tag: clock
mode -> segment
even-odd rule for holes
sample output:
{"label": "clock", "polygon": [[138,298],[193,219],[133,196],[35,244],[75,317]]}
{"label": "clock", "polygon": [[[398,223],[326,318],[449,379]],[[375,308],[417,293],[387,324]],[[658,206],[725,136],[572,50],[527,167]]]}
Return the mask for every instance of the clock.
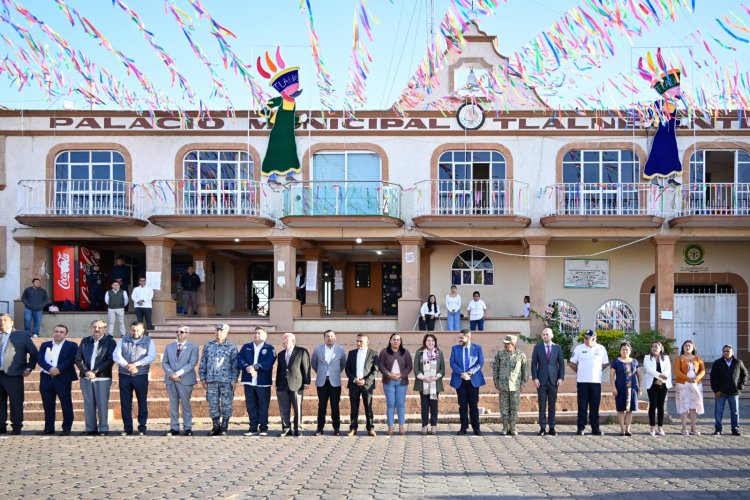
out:
{"label": "clock", "polygon": [[459,124],[464,130],[476,130],[482,127],[485,119],[484,114],[484,110],[478,104],[472,103],[464,103],[457,109],[456,117]]}

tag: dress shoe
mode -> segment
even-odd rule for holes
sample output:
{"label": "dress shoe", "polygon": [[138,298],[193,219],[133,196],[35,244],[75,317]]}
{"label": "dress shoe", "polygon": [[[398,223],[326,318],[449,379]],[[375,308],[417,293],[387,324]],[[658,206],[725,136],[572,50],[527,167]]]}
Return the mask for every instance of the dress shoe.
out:
{"label": "dress shoe", "polygon": [[184,436],[193,436],[193,431],[190,429],[185,429],[184,434]]}
{"label": "dress shoe", "polygon": [[352,437],[357,435],[357,430],[355,429],[350,429],[350,430],[347,434],[347,436]]}
{"label": "dress shoe", "polygon": [[557,435],[555,428],[550,428],[547,434],[553,436]]}
{"label": "dress shoe", "polygon": [[12,429],[11,434],[14,435],[20,435],[21,433],[21,429]]}
{"label": "dress shoe", "polygon": [[605,434],[599,429],[595,429],[597,430],[592,430],[591,434],[597,436],[601,436]]}
{"label": "dress shoe", "polygon": [[584,436],[585,434],[585,433],[584,429],[579,429],[576,431],[576,435],[580,436]]}
{"label": "dress shoe", "polygon": [[38,435],[52,435],[55,433],[54,430],[43,430],[36,433]]}
{"label": "dress shoe", "polygon": [[548,433],[544,430],[546,429],[540,429],[537,434],[540,436],[544,436]]}
{"label": "dress shoe", "polygon": [[246,436],[255,436],[259,434],[257,430],[250,429],[242,435]]}
{"label": "dress shoe", "polygon": [[0,430],[0,434],[7,434],[7,427],[1,427]]}
{"label": "dress shoe", "polygon": [[369,429],[367,432],[369,437],[376,437],[377,435],[377,433],[373,430],[375,429]]}
{"label": "dress shoe", "polygon": [[457,435],[465,435],[467,434],[467,430],[465,429],[460,429],[457,433]]}
{"label": "dress shoe", "polygon": [[165,433],[165,436],[179,436],[179,431],[177,430],[171,429]]}
{"label": "dress shoe", "polygon": [[512,435],[512,431],[511,430],[507,430],[505,433],[505,435],[511,436]]}
{"label": "dress shoe", "polygon": [[740,428],[736,428],[732,430],[732,435],[735,436],[741,436],[741,433],[739,429]]}
{"label": "dress shoe", "polygon": [[318,429],[315,433],[314,435],[316,436],[320,436],[324,435],[324,431],[322,429]]}
{"label": "dress shoe", "polygon": [[131,436],[133,435],[133,431],[124,431],[119,434],[122,436]]}
{"label": "dress shoe", "polygon": [[295,431],[294,429],[293,436],[296,437],[300,437],[300,431],[296,429]]}
{"label": "dress shoe", "polygon": [[[338,429],[333,431],[333,436],[340,436],[340,432]],[[322,430],[321,433],[322,435]]]}
{"label": "dress shoe", "polygon": [[721,436],[722,435],[722,431],[718,430],[715,430],[713,433],[713,435],[717,436]]}
{"label": "dress shoe", "polygon": [[95,431],[86,431],[81,434],[84,436],[89,436],[94,437],[92,436],[97,436],[99,433]]}
{"label": "dress shoe", "polygon": [[69,431],[62,431],[56,435],[60,436],[70,436],[71,432]]}
{"label": "dress shoe", "polygon": [[482,436],[482,434],[481,430],[477,430],[479,429],[475,430],[474,429],[473,434],[476,436]]}

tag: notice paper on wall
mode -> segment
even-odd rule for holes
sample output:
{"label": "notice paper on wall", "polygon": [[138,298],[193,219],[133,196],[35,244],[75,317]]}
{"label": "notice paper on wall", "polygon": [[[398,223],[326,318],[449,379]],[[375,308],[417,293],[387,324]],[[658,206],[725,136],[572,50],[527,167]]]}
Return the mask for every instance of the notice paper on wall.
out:
{"label": "notice paper on wall", "polygon": [[154,290],[160,290],[161,280],[161,272],[146,272],[146,276],[147,286],[151,287]]}
{"label": "notice paper on wall", "polygon": [[305,283],[306,291],[317,291],[317,281],[318,265],[318,261],[308,261],[306,265],[306,272]]}

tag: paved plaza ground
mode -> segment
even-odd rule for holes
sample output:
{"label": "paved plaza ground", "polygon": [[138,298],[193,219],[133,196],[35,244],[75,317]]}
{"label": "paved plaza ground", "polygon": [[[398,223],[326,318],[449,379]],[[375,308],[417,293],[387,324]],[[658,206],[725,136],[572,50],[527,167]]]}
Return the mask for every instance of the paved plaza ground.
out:
{"label": "paved plaza ground", "polygon": [[[314,424],[308,423],[303,437],[243,437],[246,419],[237,417],[228,437],[206,438],[207,423],[202,422],[193,437],[163,437],[166,422],[152,422],[148,436],[138,437],[41,437],[35,435],[39,422],[25,427],[23,435],[0,437],[0,460],[4,477],[0,484],[0,498],[279,498],[433,498],[466,497],[585,498],[750,498],[750,418],[742,419],[745,436],[712,436],[712,420],[706,416],[700,420],[701,436],[687,437],[678,434],[679,425],[667,426],[668,436],[650,437],[644,424],[636,425],[633,437],[620,437],[614,424],[603,426],[606,436],[575,436],[573,425],[559,425],[560,436],[537,437],[535,424],[521,424],[519,437],[498,436],[500,424],[483,424],[483,437],[456,436],[457,424],[441,424],[438,437],[418,435],[418,424],[412,424],[408,436],[385,437],[382,431],[377,437],[332,437],[328,428],[325,437],[313,437]],[[750,405],[743,403],[740,414],[750,416]],[[112,428],[120,431],[119,421]],[[82,430],[78,422],[73,431]]]}

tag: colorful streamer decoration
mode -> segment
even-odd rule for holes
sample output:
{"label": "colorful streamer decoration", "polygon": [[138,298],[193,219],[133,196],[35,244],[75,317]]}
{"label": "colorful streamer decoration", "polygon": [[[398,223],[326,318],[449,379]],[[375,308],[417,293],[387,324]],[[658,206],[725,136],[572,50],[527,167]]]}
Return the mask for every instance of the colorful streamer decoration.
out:
{"label": "colorful streamer decoration", "polygon": [[317,72],[317,81],[321,102],[324,107],[330,110],[334,110],[333,98],[334,100],[334,93],[329,72],[327,70],[321,56],[321,46],[320,41],[314,26],[313,12],[311,7],[310,0],[300,0],[299,6],[299,10],[304,13],[306,9],[308,15],[306,18],[308,27],[309,37],[312,48],[312,52]]}
{"label": "colorful streamer decoration", "polygon": [[363,30],[370,42],[373,41],[370,18],[378,25],[379,21],[369,13],[366,0],[358,0],[355,9],[353,27],[352,66],[349,72],[349,82],[346,89],[344,99],[344,108],[349,114],[353,113],[355,107],[362,107],[367,103],[366,89],[366,81],[370,71],[369,63],[372,63],[372,58],[362,37]]}

